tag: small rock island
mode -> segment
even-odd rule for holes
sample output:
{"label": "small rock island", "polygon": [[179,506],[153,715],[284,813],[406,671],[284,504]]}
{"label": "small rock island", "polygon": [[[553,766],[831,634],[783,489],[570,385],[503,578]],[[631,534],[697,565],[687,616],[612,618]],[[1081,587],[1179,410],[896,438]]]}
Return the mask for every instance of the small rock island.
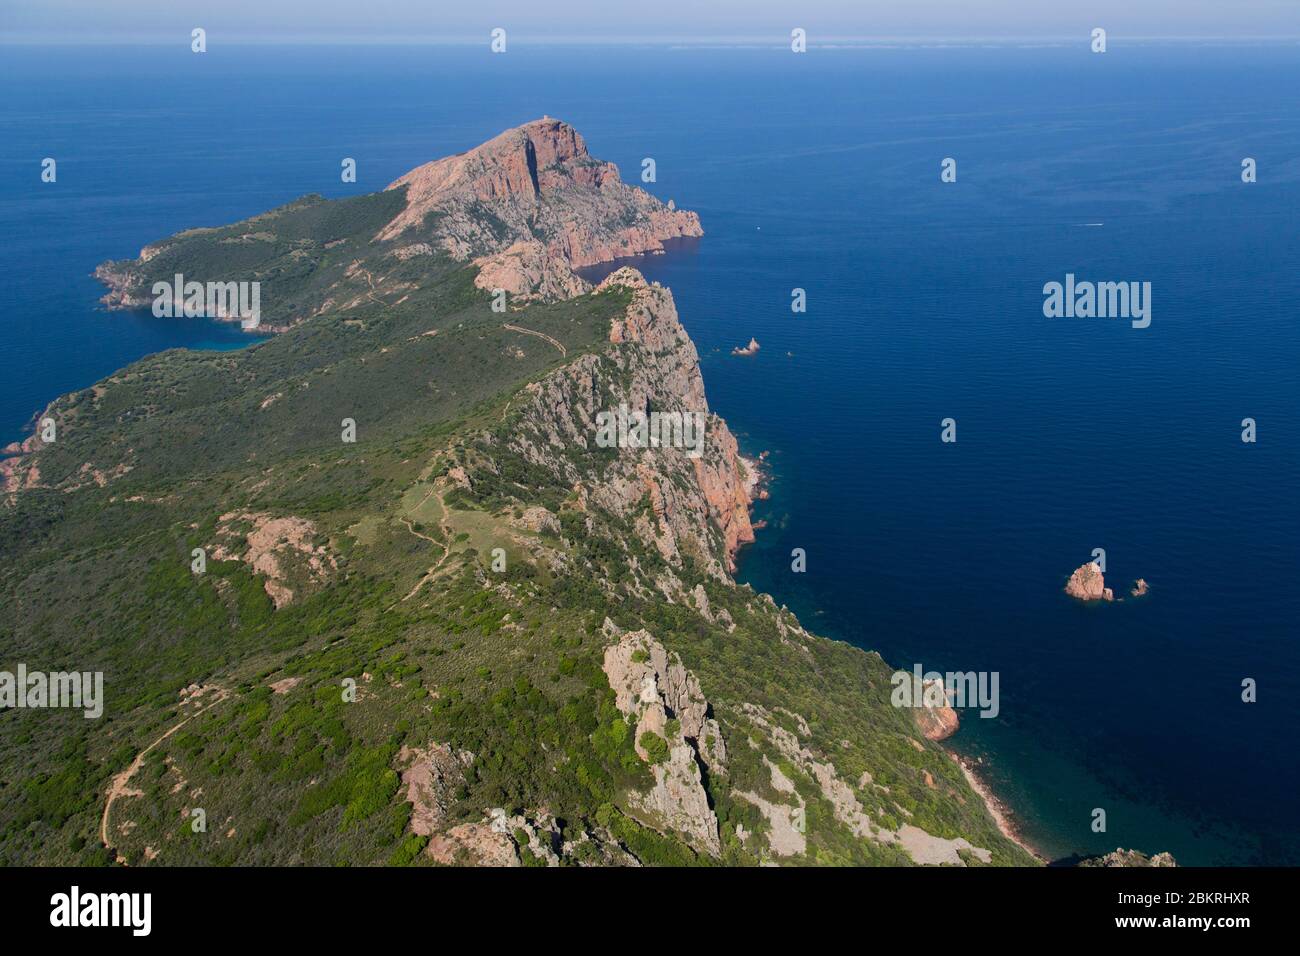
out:
{"label": "small rock island", "polygon": [[[1104,576],[1097,563],[1090,561],[1076,569],[1070,576],[1064,589],[1068,595],[1082,601],[1102,601],[1111,602],[1115,600],[1113,590],[1105,585]],[[1133,584],[1129,594],[1134,597],[1142,597],[1149,592],[1149,584],[1142,578],[1137,578]]]}
{"label": "small rock island", "polygon": [[1103,573],[1095,562],[1087,562],[1072,573],[1064,588],[1068,595],[1082,601],[1113,601],[1113,591],[1105,586]]}

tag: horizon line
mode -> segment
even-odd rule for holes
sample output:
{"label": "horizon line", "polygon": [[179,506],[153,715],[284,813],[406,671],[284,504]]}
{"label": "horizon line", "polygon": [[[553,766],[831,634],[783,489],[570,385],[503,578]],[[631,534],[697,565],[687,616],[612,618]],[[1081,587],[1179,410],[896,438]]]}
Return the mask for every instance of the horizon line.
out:
{"label": "horizon line", "polygon": [[[555,35],[518,31],[509,36],[510,43],[521,46],[586,46],[605,45],[671,47],[733,47],[784,48],[789,45],[789,35],[777,34],[651,36]],[[911,35],[808,35],[808,49],[861,49],[884,46],[971,46],[1076,45],[1087,47],[1089,34],[1058,34],[973,36]],[[223,34],[214,35],[228,46],[469,46],[488,45],[490,34],[344,36],[333,34],[299,34],[295,35]],[[90,34],[0,33],[0,46],[145,46],[188,45],[191,36],[187,30],[170,34]],[[1108,40],[1144,44],[1223,44],[1284,45],[1300,43],[1300,35],[1131,35],[1108,32]]]}

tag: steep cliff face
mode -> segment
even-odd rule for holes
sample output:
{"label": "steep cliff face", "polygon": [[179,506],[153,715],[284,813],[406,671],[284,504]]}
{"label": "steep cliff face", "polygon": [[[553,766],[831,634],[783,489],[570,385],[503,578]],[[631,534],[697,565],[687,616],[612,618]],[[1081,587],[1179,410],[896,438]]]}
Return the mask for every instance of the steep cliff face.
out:
{"label": "steep cliff face", "polygon": [[648,283],[637,271],[625,267],[608,276],[600,288],[619,286],[632,290],[633,298],[622,321],[613,323],[609,337],[613,344],[636,343],[651,371],[650,383],[657,391],[632,392],[629,403],[633,407],[657,407],[663,395],[677,396],[686,410],[695,410],[709,417],[704,455],[690,459],[696,480],[707,506],[710,520],[722,533],[729,571],[734,569],[732,558],[739,547],[755,540],[749,513],[752,501],[737,443],[724,420],[709,413],[696,348],[680,322],[670,289]]}
{"label": "steep cliff face", "polygon": [[[755,539],[749,513],[751,501],[735,439],[724,421],[709,411],[696,350],[680,322],[669,290],[648,282],[636,270],[624,267],[608,276],[599,291],[622,290],[632,296],[624,316],[611,324],[608,349],[583,356],[529,387],[528,397],[506,439],[510,447],[532,465],[548,469],[555,482],[571,489],[578,508],[593,506],[626,518],[647,502],[650,509],[636,525],[644,540],[676,568],[688,557],[699,561],[715,578],[728,579],[738,547]],[[598,443],[600,414],[618,415],[623,410],[696,418],[704,428],[699,447],[668,445],[640,448],[617,448],[601,458]],[[478,467],[493,467],[490,455]],[[476,463],[465,463],[472,475]]]}
{"label": "steep cliff face", "polygon": [[[565,489],[558,518],[520,523],[557,528],[558,536],[593,542],[608,537],[622,553],[613,565],[631,572],[612,577],[609,564],[557,562],[554,566],[590,578],[604,591],[611,606],[631,596],[691,608],[711,628],[731,635],[740,616],[714,604],[698,576],[703,571],[729,599],[736,587],[730,576],[736,547],[753,539],[746,469],[727,424],[709,411],[696,349],[679,320],[671,292],[627,267],[612,272],[594,292],[627,296],[625,312],[610,323],[607,347],[590,351],[530,385],[502,423],[464,448],[452,471],[471,489],[517,474],[508,492],[522,509],[531,486]],[[854,844],[846,853],[872,855],[884,862],[961,866],[994,860],[987,835],[979,843],[921,822],[902,801],[898,777],[882,783],[845,753],[856,746],[848,736],[838,739],[838,753],[828,752],[811,719],[752,695],[706,700],[698,676],[647,627],[625,630],[605,619],[603,669],[619,712],[628,719],[637,756],[653,774],[649,787],[624,793],[626,810],[646,825],[678,836],[700,854],[713,857],[739,852],[764,861],[803,857],[809,852],[808,816],[828,813],[837,834]],[[676,446],[602,448],[597,441],[600,413],[620,408],[664,415],[700,414],[707,428],[700,455]],[[744,608],[773,628],[771,640],[803,667],[821,645],[766,597]],[[896,712],[891,733],[939,740],[957,730],[957,714],[942,702],[922,712]],[[946,759],[906,783],[965,803],[964,782]],[[725,794],[730,802],[729,851],[714,803]],[[662,561],[663,568],[628,549],[627,530]],[[925,747],[912,737],[912,750],[929,758]]]}
{"label": "steep cliff face", "polygon": [[[566,123],[547,117],[505,132],[477,148],[418,167],[392,183],[388,189],[406,188],[407,207],[379,232],[378,239],[387,240],[428,227],[456,259],[492,253],[521,240],[540,239],[549,253],[563,258],[574,268],[662,249],[665,240],[703,235],[696,213],[671,209],[648,193],[622,183],[615,165],[592,158],[581,135]],[[481,215],[485,205],[492,217]]]}

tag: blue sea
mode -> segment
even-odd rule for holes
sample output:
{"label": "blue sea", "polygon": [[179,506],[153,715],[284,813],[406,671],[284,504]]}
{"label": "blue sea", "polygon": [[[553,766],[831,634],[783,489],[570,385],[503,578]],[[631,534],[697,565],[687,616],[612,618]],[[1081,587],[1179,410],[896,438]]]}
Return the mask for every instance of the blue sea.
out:
{"label": "blue sea", "polygon": [[[249,340],[233,325],[100,310],[93,266],[187,227],[225,224],[312,191],[335,196],[378,190],[416,164],[473,146],[506,128],[547,113],[569,121],[630,180],[654,157],[657,195],[700,213],[707,236],[639,266],[669,287],[701,354],[708,396],[751,453],[770,450],[771,498],[756,509],[768,525],[741,558],[740,577],[796,611],[810,629],[872,649],[900,668],[999,672],[1000,715],[989,720],[968,712],[951,745],[975,761],[1030,843],[1052,859],[1125,847],[1172,852],[1182,864],[1300,864],[1296,730],[1300,681],[1300,326],[1300,49],[1293,45],[1129,44],[1114,36],[1104,56],[1085,45],[821,48],[515,47],[502,57],[477,48],[211,46],[201,57],[185,46],[4,48],[0,61],[0,275],[4,275],[0,440],[11,441],[49,400],[160,348],[237,348]],[[1043,285],[1070,272],[1081,280],[1151,282],[1152,323],[1043,317]],[[1151,583],[1148,597],[1089,607],[1063,596],[1063,582],[1100,547],[1118,596],[1139,576]],[[358,183],[339,183],[341,158],[358,160]],[[58,183],[40,183],[40,160],[58,158]],[[754,336],[763,348],[751,359],[728,354]],[[1257,160],[1258,183],[1241,182],[1242,158]],[[957,160],[957,182],[940,182],[940,161]],[[940,442],[942,419],[956,419],[957,442]],[[1242,419],[1256,419],[1258,442],[1242,443]],[[806,290],[807,312],[791,312],[792,289]],[[806,573],[791,571],[792,549],[807,551]],[[1241,701],[1244,679],[1257,682],[1258,702]],[[1106,810],[1106,832],[1092,832],[1095,808]]]}

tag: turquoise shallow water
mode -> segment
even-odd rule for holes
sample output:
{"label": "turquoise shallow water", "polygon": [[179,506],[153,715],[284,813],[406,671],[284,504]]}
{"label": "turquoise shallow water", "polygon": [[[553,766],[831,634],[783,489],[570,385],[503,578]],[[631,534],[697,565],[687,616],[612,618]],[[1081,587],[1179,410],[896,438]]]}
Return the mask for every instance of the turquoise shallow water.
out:
{"label": "turquoise shallow water", "polygon": [[[314,190],[334,196],[379,189],[415,164],[472,146],[507,127],[546,113],[569,120],[632,180],[646,155],[657,159],[656,194],[701,212],[706,238],[641,266],[673,289],[684,322],[699,346],[710,400],[752,451],[771,450],[772,498],[756,510],[770,524],[742,558],[741,577],[795,609],[811,629],[870,647],[902,667],[1000,672],[1001,714],[993,721],[968,716],[953,745],[976,758],[1032,843],[1055,857],[1127,847],[1172,851],[1184,863],[1300,863],[1294,740],[1300,460],[1297,426],[1297,211],[1300,207],[1300,55],[1293,48],[1113,47],[1104,58],[1064,49],[819,51],[800,59],[780,50],[523,49],[493,59],[470,50],[215,49],[206,60],[159,49],[16,51],[5,59],[0,137],[0,263],[9,293],[0,416],[6,441],[48,400],[160,347],[240,344],[238,329],[97,311],[93,265],[185,227],[225,223]],[[1069,272],[1091,279],[1152,282],[1153,325],[1043,317],[1041,287]],[[1084,608],[1061,595],[1063,579],[1098,547],[1107,549],[1110,582],[1151,581],[1147,599]],[[58,187],[39,184],[39,158],[60,157]],[[358,158],[358,184],[338,183],[340,157]],[[1241,157],[1259,160],[1260,182],[1240,183]],[[727,354],[753,335],[764,347],[750,360]],[[958,159],[958,183],[939,183],[939,161]],[[1240,702],[1242,678],[1259,681],[1259,703]],[[958,420],[958,443],[939,442],[942,418]],[[1257,419],[1259,442],[1239,441],[1241,419]],[[793,287],[807,290],[807,314],[789,311]],[[807,550],[808,572],[791,573],[790,551]],[[1094,807],[1107,809],[1107,833],[1090,832]]]}

